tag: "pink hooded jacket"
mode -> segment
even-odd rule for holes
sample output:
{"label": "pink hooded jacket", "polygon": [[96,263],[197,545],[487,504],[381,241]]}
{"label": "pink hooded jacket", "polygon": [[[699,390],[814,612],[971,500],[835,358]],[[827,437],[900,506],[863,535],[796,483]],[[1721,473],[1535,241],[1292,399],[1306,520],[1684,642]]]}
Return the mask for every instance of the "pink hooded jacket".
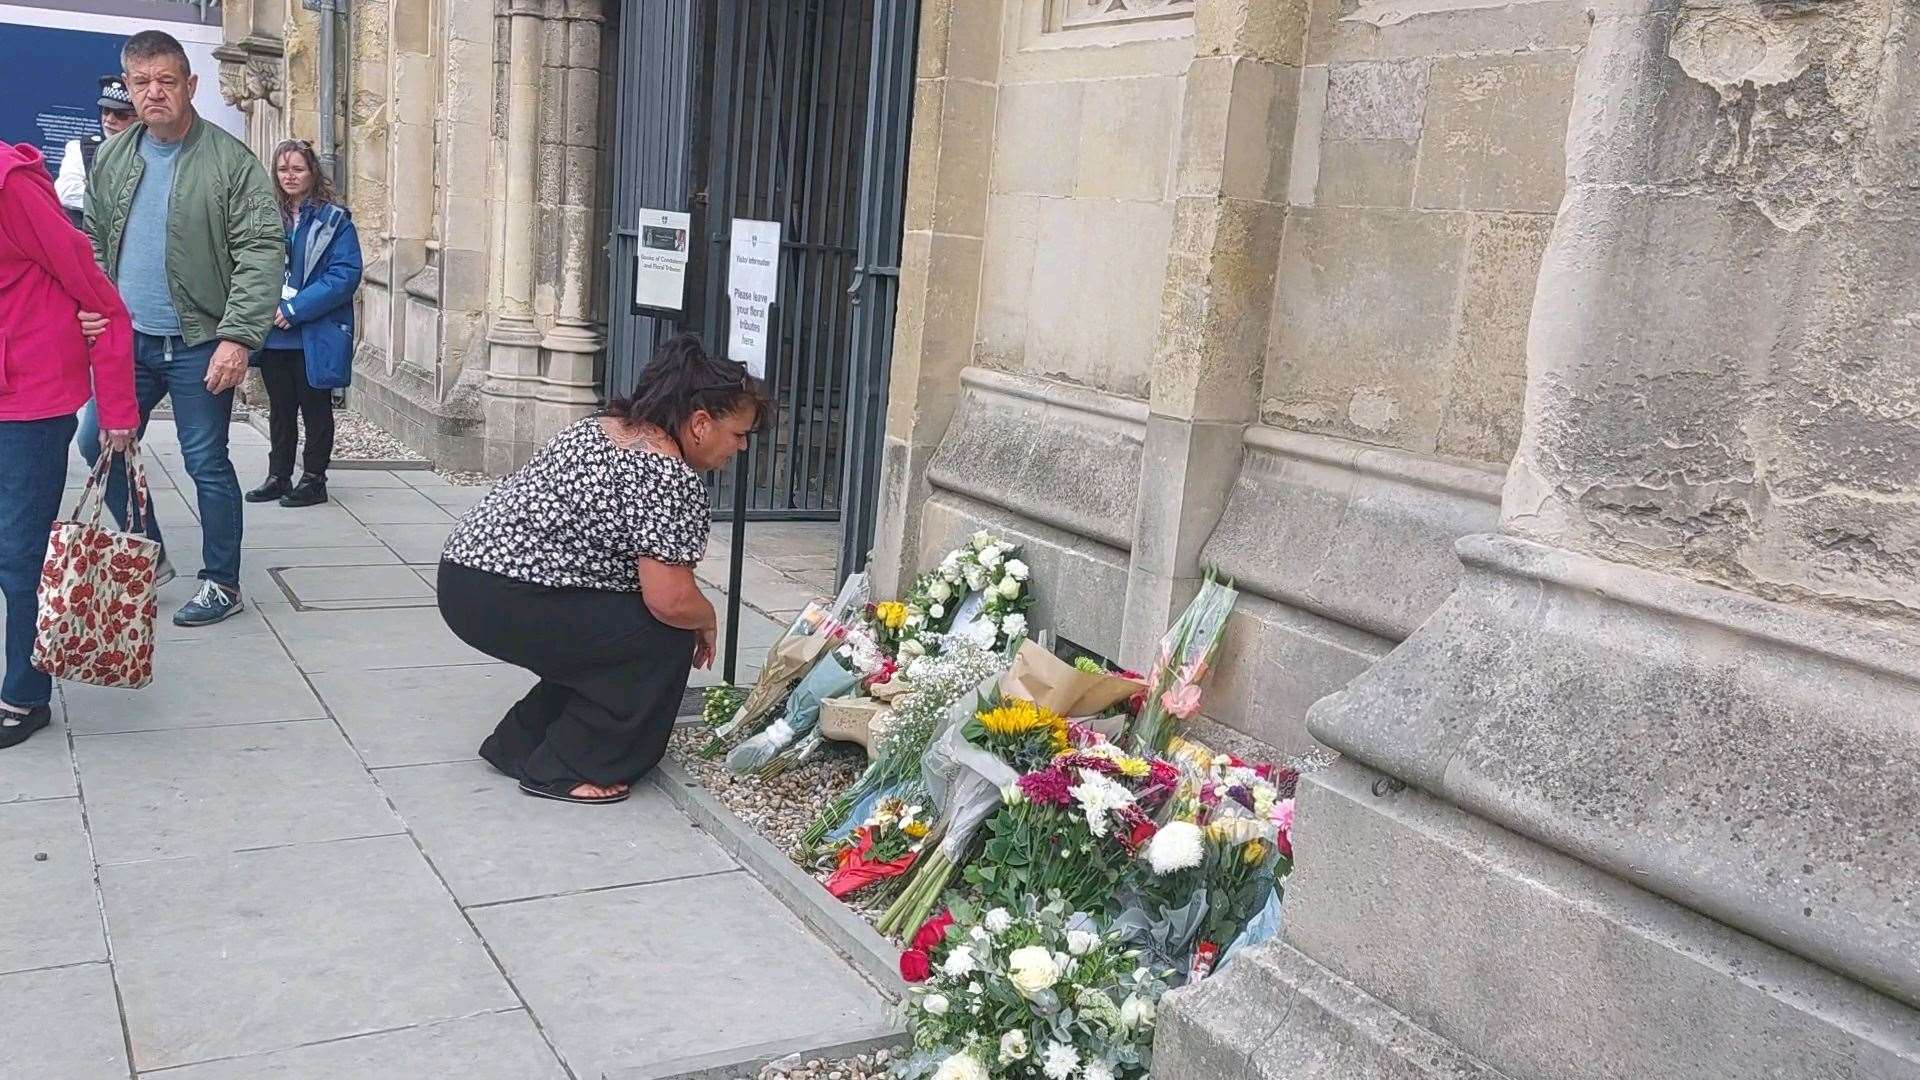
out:
{"label": "pink hooded jacket", "polygon": [[[132,430],[140,424],[133,383],[131,319],[114,285],[95,264],[88,239],[72,226],[57,197],[39,151],[30,145],[0,142],[0,421],[37,420],[75,414],[92,397],[97,397],[101,429]],[[104,314],[109,322],[105,334],[89,349],[76,317],[82,309]]]}

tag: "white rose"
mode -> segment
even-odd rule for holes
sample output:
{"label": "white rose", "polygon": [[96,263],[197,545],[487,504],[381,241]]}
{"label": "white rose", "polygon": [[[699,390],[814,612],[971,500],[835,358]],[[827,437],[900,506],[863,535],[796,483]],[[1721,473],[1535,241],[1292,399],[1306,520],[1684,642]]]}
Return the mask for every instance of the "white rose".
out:
{"label": "white rose", "polygon": [[997,907],[987,912],[984,918],[984,924],[989,931],[996,934],[1003,933],[1012,926],[1012,914],[1003,907]]}
{"label": "white rose", "polygon": [[971,947],[963,945],[954,949],[942,964],[942,972],[950,977],[959,978],[968,975],[975,969],[975,958]]}
{"label": "white rose", "polygon": [[929,1014],[935,1016],[943,1016],[949,1011],[950,1003],[948,998],[942,994],[934,993],[926,996],[921,1003],[923,1009]]}
{"label": "white rose", "polygon": [[967,568],[965,575],[965,580],[970,590],[979,591],[985,588],[986,582],[986,576],[984,570],[977,566]]}
{"label": "white rose", "polygon": [[1060,978],[1060,970],[1052,955],[1045,947],[1035,945],[1014,950],[1008,957],[1008,979],[1024,994],[1030,996],[1040,993],[1052,987]]}
{"label": "white rose", "polygon": [[1009,575],[1020,581],[1026,581],[1030,574],[1030,568],[1022,560],[1014,559],[1007,561],[1005,568]]}
{"label": "white rose", "polygon": [[934,1075],[934,1080],[988,1080],[989,1075],[985,1067],[969,1053],[961,1052],[950,1056],[941,1062]]}
{"label": "white rose", "polygon": [[945,607],[940,603],[936,602],[929,608],[928,615],[934,619],[939,619],[944,617],[945,613]]}
{"label": "white rose", "polygon": [[1000,1059],[1004,1064],[1023,1060],[1028,1056],[1030,1049],[1026,1033],[1018,1030],[1010,1030],[1002,1035],[1000,1042]]}
{"label": "white rose", "polygon": [[980,564],[990,569],[999,566],[1004,559],[1003,549],[997,545],[992,545],[982,550],[977,557]]}
{"label": "white rose", "polygon": [[1001,597],[1009,600],[1016,599],[1021,593],[1021,583],[1010,575],[998,582],[997,591]]}
{"label": "white rose", "polygon": [[990,545],[994,542],[991,533],[985,530],[980,530],[973,534],[971,538],[972,545],[976,550],[984,548]]}
{"label": "white rose", "polygon": [[944,602],[952,598],[952,586],[943,580],[934,583],[929,590],[929,595],[934,601]]}
{"label": "white rose", "polygon": [[1082,930],[1068,930],[1067,935],[1068,952],[1075,957],[1083,956],[1090,952],[1099,945],[1100,939],[1098,935]]}
{"label": "white rose", "polygon": [[1002,631],[1010,638],[1019,636],[1027,630],[1027,621],[1025,616],[1019,613],[1015,613],[1005,617],[1002,621],[1001,626]]}
{"label": "white rose", "polygon": [[1130,994],[1122,1003],[1120,1011],[1123,1024],[1130,1028],[1136,1028],[1153,1023],[1155,1012],[1153,1003],[1136,995]]}

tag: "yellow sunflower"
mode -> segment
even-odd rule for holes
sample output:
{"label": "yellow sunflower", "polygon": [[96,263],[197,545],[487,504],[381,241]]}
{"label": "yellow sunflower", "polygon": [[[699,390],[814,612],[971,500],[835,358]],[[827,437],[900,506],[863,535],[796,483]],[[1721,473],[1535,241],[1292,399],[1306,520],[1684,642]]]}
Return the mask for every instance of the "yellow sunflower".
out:
{"label": "yellow sunflower", "polygon": [[979,713],[978,718],[988,735],[1003,738],[1018,738],[1040,730],[1048,730],[1055,751],[1064,749],[1068,745],[1066,718],[1031,701],[1013,700]]}

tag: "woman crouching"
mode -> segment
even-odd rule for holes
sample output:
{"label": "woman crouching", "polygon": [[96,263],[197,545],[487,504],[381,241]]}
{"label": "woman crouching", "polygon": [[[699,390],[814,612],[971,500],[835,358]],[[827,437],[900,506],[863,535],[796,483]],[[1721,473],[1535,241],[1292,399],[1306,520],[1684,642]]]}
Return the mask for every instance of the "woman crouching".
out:
{"label": "woman crouching", "polygon": [[633,394],[568,427],[468,513],[450,537],[439,568],[439,607],[450,630],[483,653],[532,671],[540,680],[504,717],[479,748],[480,756],[532,795],[580,803],[616,803],[664,754],[692,668],[712,663],[717,614],[696,583],[692,568],[703,558],[711,523],[704,473],[724,466],[768,417],[769,401],[741,364],[708,356],[696,339],[683,335],[664,344],[643,370]]}

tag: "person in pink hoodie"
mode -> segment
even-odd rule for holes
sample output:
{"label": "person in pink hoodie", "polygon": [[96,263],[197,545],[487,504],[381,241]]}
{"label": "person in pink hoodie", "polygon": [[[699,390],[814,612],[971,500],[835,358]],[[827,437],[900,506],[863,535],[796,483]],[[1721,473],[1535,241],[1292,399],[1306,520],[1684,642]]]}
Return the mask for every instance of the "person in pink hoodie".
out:
{"label": "person in pink hoodie", "polygon": [[[104,441],[117,450],[132,446],[139,420],[134,392],[131,321],[115,287],[94,262],[88,238],[71,225],[40,154],[32,145],[0,143],[0,590],[6,602],[4,677],[0,682],[0,750],[19,744],[50,721],[51,678],[30,665],[37,620],[37,590],[52,524],[57,516],[78,412],[90,398],[97,398]],[[88,340],[76,315],[83,309],[107,315],[106,328],[96,340]]]}

